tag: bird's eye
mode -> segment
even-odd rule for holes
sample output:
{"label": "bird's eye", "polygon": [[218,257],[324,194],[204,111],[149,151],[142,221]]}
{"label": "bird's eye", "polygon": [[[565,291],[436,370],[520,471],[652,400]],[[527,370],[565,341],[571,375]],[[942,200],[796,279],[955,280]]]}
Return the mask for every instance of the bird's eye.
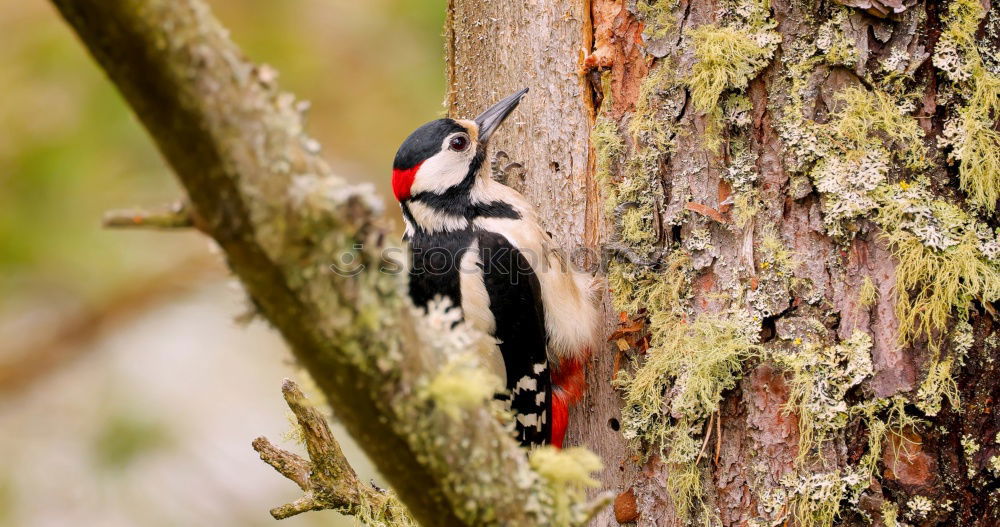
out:
{"label": "bird's eye", "polygon": [[459,152],[466,150],[469,144],[469,139],[462,135],[458,135],[449,140],[449,148],[454,151]]}

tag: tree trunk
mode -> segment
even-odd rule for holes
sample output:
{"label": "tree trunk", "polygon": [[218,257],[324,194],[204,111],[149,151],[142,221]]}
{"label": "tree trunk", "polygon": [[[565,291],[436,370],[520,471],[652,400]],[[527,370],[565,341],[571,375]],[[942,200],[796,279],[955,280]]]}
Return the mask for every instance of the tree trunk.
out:
{"label": "tree trunk", "polygon": [[574,252],[577,265],[597,265],[606,277],[609,344],[590,361],[588,398],[571,415],[570,443],[586,445],[605,458],[604,485],[621,493],[615,507],[595,519],[594,526],[637,520],[639,525],[1000,525],[1000,426],[992,404],[1000,395],[994,322],[1000,291],[1000,246],[996,205],[1000,192],[1000,14],[977,0],[840,0],[833,2],[774,0],[611,0],[534,2],[451,0],[447,33],[450,112],[466,117],[524,85],[532,90],[493,146],[495,173],[534,202],[552,236]]}

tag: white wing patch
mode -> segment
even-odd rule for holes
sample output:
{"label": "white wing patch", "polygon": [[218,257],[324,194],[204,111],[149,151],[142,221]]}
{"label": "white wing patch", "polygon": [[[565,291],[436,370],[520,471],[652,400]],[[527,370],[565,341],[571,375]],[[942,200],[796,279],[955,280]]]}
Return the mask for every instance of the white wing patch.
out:
{"label": "white wing patch", "polygon": [[513,389],[514,394],[519,393],[522,391],[538,391],[537,381],[536,379],[528,376],[523,376],[517,383]]}
{"label": "white wing patch", "polygon": [[594,279],[589,275],[576,271],[540,226],[534,209],[517,191],[484,177],[478,177],[470,195],[474,202],[487,203],[494,201],[503,201],[511,205],[523,217],[519,220],[483,217],[474,219],[475,226],[504,236],[525,256],[539,280],[544,308],[549,358],[556,362],[564,358],[579,357],[589,349],[597,346],[600,339],[600,317],[593,298],[596,288]]}
{"label": "white wing patch", "polygon": [[[480,260],[478,240],[474,240],[463,254],[459,264],[459,283],[461,295],[461,307],[465,320],[474,328],[488,335],[493,335],[495,328],[495,318],[490,308],[489,294],[484,284],[482,270],[479,266]],[[481,357],[484,366],[501,380],[502,385],[506,386],[506,370],[499,346],[495,345]]]}
{"label": "white wing patch", "polygon": [[529,414],[518,414],[516,417],[517,421],[524,427],[534,427],[538,430],[541,431],[546,421],[546,414],[544,413],[540,414],[531,413]]}

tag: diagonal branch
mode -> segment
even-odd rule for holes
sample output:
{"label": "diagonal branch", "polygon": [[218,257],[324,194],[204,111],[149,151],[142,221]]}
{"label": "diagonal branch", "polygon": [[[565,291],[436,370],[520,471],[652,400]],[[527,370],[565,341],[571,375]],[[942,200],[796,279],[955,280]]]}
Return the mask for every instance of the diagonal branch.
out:
{"label": "diagonal branch", "polygon": [[[550,484],[531,469],[524,454],[482,400],[460,408],[443,408],[425,389],[441,372],[447,349],[433,347],[436,341],[422,338],[404,299],[399,266],[391,257],[400,250],[387,245],[380,204],[370,188],[350,185],[336,176],[318,156],[316,142],[306,135],[296,98],[276,88],[274,70],[249,63],[202,0],[51,0],[130,104],[187,191],[199,227],[215,239],[262,314],[282,333],[299,362],[311,373],[341,421],[397,492],[413,516],[424,525],[446,526],[550,524],[552,509],[546,497],[574,481]],[[289,513],[309,509],[309,501],[292,504]]]}
{"label": "diagonal branch", "polygon": [[365,524],[398,527],[416,525],[393,494],[382,492],[360,482],[330,430],[323,415],[309,403],[297,385],[288,379],[282,385],[283,396],[302,430],[309,457],[309,461],[293,453],[279,449],[262,436],[254,440],[253,446],[263,460],[305,491],[305,495],[293,502],[271,509],[271,515],[277,519],[282,519],[311,510],[334,509],[346,514],[353,515]]}

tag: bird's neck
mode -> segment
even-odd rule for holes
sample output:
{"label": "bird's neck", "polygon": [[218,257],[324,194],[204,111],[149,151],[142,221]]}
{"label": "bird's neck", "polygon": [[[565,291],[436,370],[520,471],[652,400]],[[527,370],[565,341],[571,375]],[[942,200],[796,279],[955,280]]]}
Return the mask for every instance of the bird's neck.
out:
{"label": "bird's neck", "polygon": [[404,217],[407,222],[408,235],[412,232],[422,232],[431,234],[471,229],[478,218],[498,218],[517,219],[521,217],[517,204],[506,198],[517,192],[481,174],[473,175],[468,185],[462,184],[452,187],[443,193],[424,193],[416,196],[402,205]]}

